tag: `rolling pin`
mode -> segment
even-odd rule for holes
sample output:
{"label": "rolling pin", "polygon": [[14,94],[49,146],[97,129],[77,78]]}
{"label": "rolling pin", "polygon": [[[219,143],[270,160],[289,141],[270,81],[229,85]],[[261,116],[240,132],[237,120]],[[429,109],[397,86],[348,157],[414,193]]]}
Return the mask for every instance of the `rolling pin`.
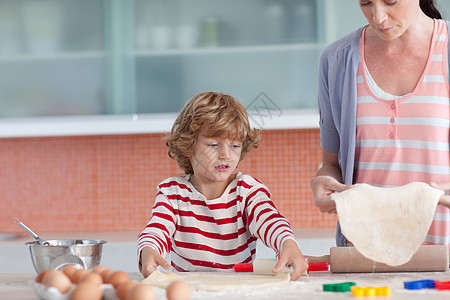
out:
{"label": "rolling pin", "polygon": [[[246,263],[238,264],[234,265],[235,272],[252,272],[256,275],[277,275],[271,271],[273,270],[277,263],[277,260],[273,259],[255,259],[253,263]],[[309,263],[309,267],[307,273],[310,271],[328,271],[329,267],[328,262],[316,262],[312,263]],[[292,266],[291,268],[286,266],[279,272],[292,274],[293,272]]]}
{"label": "rolling pin", "polygon": [[362,273],[385,272],[417,272],[440,271],[447,271],[449,268],[449,253],[448,248],[444,245],[425,245],[420,247],[408,263],[398,266],[391,266],[381,263],[376,262],[365,257],[357,251],[355,247],[334,247],[330,249],[330,255],[321,257],[308,257],[310,261],[328,261],[330,265],[330,271],[333,273]]}

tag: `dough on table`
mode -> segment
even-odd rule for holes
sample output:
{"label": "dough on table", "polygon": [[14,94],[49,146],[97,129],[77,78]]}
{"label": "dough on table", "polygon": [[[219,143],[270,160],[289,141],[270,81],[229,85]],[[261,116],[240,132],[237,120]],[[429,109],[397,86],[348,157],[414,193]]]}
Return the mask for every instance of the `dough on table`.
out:
{"label": "dough on table", "polygon": [[397,266],[407,263],[421,246],[432,223],[438,201],[443,191],[431,187],[426,183],[415,182],[405,185],[392,188],[375,187],[367,184],[357,184],[352,188],[340,193],[335,193],[330,196],[335,202],[342,233],[356,248],[361,254],[372,260],[392,266]]}
{"label": "dough on table", "polygon": [[155,271],[141,282],[157,287],[166,288],[173,282],[177,280],[183,280],[187,282],[193,290],[212,291],[220,291],[232,289],[262,288],[275,286],[287,283],[290,281],[290,273],[280,273],[274,276],[272,275],[255,275],[251,273],[219,272],[186,272],[180,273]]}

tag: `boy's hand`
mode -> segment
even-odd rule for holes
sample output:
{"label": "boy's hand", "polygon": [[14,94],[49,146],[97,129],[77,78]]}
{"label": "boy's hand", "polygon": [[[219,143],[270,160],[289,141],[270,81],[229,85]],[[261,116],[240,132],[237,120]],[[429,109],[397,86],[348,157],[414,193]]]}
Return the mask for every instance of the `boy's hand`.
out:
{"label": "boy's hand", "polygon": [[171,269],[171,265],[158,253],[153,249],[150,247],[145,247],[141,252],[141,259],[142,265],[141,272],[145,278],[155,271],[158,266],[160,266],[164,268],[165,269],[169,270]]}
{"label": "boy's hand", "polygon": [[308,268],[308,264],[305,259],[303,255],[298,247],[296,242],[292,240],[287,240],[283,242],[277,265],[275,267],[271,272],[277,273],[281,271],[284,266],[291,266],[294,271],[291,275],[291,280],[294,281],[298,279]]}

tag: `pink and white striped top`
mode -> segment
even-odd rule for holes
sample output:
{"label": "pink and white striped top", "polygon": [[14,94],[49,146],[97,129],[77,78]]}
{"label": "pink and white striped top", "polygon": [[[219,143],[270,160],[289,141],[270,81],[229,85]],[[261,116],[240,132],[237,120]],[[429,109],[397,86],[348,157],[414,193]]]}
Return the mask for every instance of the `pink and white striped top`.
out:
{"label": "pink and white striped top", "polygon": [[[364,62],[364,31],[360,43],[360,61],[357,77],[357,93],[358,97],[357,116],[356,183],[366,183],[385,187],[402,185],[412,182],[443,182],[450,181],[450,107],[449,103],[450,93],[447,70],[447,52],[448,36],[446,23],[441,20],[435,20],[431,49],[425,69],[416,87],[411,94],[400,96],[390,96],[382,91],[370,77]],[[425,244],[445,244],[450,247],[450,210],[438,204],[433,223],[425,240]]]}
{"label": "pink and white striped top", "polygon": [[259,237],[266,246],[275,250],[278,256],[283,242],[288,239],[295,239],[293,232],[287,220],[278,212],[270,198],[270,192],[264,184],[251,176],[239,172],[220,198],[208,200],[192,186],[188,177],[172,177],[165,180],[158,185],[158,191],[150,220],[138,239],[138,256],[145,246],[149,246],[165,257],[171,251],[171,265],[178,271],[195,271],[232,270],[234,264],[252,262],[256,252],[256,241]]}

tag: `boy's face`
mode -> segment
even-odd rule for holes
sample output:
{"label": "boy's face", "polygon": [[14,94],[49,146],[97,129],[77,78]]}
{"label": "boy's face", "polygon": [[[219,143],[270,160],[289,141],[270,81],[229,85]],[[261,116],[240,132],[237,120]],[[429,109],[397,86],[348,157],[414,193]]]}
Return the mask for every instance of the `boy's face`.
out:
{"label": "boy's face", "polygon": [[202,181],[202,183],[217,182],[222,182],[227,181],[229,177],[233,174],[239,164],[242,148],[242,143],[238,141],[233,141],[226,139],[211,137],[207,137],[207,129],[202,127],[196,138],[196,142],[193,153],[190,159],[196,179]]}

